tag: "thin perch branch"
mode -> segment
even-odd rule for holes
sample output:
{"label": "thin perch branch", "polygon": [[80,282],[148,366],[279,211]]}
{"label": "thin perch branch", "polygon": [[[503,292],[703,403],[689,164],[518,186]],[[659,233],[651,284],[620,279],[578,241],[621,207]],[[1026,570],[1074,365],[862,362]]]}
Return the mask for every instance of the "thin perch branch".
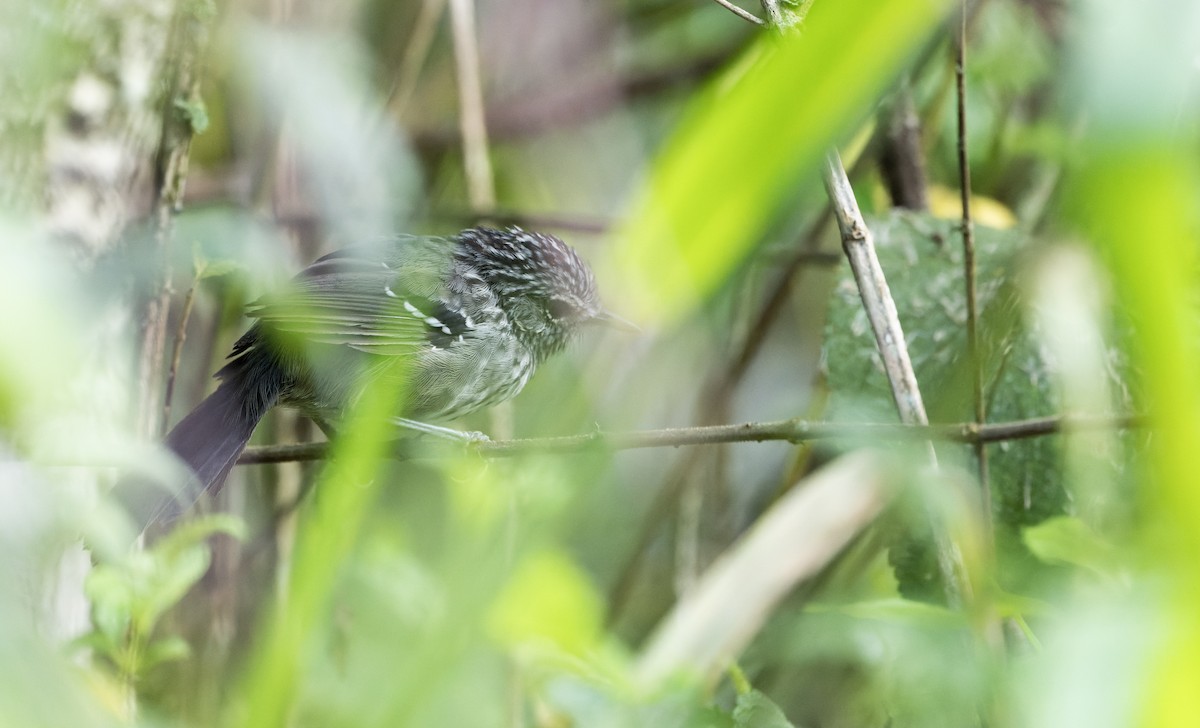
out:
{"label": "thin perch branch", "polygon": [[[973,423],[910,425],[890,423],[831,423],[792,419],[760,423],[744,423],[612,433],[597,431],[578,435],[479,442],[463,447],[488,458],[510,457],[531,452],[570,454],[597,449],[623,450],[746,442],[786,441],[792,443],[837,439],[908,441],[993,442],[1026,439],[1056,434],[1065,430],[1120,429],[1140,426],[1142,418],[1136,415],[1114,415],[1105,417],[1074,417],[1052,416],[984,425]],[[327,458],[329,442],[314,442],[248,447],[239,459],[239,464],[255,464],[321,460]],[[394,456],[401,460],[406,457],[403,447],[394,448]],[[399,440],[401,446],[410,441]]]}
{"label": "thin perch branch", "polygon": [[720,5],[736,15],[748,21],[758,25],[766,25],[766,21],[741,8],[726,0],[714,0]]}

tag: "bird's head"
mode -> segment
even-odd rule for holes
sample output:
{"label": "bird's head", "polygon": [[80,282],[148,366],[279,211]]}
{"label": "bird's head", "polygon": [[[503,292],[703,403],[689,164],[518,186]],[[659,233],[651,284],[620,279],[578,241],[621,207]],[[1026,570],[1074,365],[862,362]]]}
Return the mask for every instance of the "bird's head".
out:
{"label": "bird's head", "polygon": [[571,247],[555,236],[527,231],[515,227],[502,230],[481,227],[466,230],[459,234],[459,258],[477,272],[496,294],[520,337],[541,357],[561,350],[571,336],[583,326],[592,323],[629,325],[604,309],[598,295],[594,276],[589,266]]}

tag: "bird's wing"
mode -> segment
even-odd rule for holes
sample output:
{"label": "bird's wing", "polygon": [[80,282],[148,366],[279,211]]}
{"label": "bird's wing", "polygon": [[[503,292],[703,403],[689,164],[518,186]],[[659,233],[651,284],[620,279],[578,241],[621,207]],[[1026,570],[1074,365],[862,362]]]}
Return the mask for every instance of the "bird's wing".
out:
{"label": "bird's wing", "polygon": [[445,302],[445,284],[451,261],[444,246],[433,247],[422,243],[427,239],[413,238],[390,242],[388,247],[366,246],[345,249],[322,257],[299,274],[285,292],[258,300],[248,308],[248,315],[261,321],[272,333],[310,343],[346,346],[369,353],[387,356],[408,356],[427,344],[447,345],[472,334],[472,322]]}

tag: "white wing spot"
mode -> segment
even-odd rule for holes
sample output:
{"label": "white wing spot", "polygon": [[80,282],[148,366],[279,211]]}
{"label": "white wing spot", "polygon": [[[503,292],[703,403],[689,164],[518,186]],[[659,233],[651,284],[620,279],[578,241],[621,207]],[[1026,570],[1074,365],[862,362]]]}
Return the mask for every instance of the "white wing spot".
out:
{"label": "white wing spot", "polygon": [[403,303],[406,311],[412,315],[419,318],[425,318],[424,314],[407,300],[406,299]]}
{"label": "white wing spot", "polygon": [[385,294],[389,297],[395,298],[397,297],[393,290],[391,289],[389,285],[385,285],[384,290]]}

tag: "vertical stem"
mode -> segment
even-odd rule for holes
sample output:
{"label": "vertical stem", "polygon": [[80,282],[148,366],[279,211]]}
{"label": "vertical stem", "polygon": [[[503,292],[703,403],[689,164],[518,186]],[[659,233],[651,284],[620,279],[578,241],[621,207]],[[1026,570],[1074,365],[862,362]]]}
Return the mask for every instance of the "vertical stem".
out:
{"label": "vertical stem", "polygon": [[[971,370],[975,423],[982,425],[986,418],[986,405],[983,384],[983,367],[979,351],[977,295],[976,256],[974,231],[971,209],[971,182],[967,146],[966,94],[965,83],[967,16],[966,4],[964,0],[957,42],[955,72],[957,99],[957,149],[960,178],[962,214],[961,229],[964,251],[963,261],[966,290],[968,359]],[[989,544],[991,539],[991,521],[992,499],[988,468],[987,445],[981,440],[976,440],[974,446],[981,488],[981,509]]]}
{"label": "vertical stem", "polygon": [[436,29],[445,9],[446,0],[423,0],[421,9],[405,47],[405,51],[397,79],[389,95],[387,106],[398,117],[402,115],[416,86],[434,38]]}
{"label": "vertical stem", "polygon": [[194,304],[196,290],[199,283],[199,276],[198,274],[187,292],[178,324],[173,344],[171,360],[168,371],[164,396],[161,429],[165,431],[170,422],[171,411],[178,370],[181,360],[183,345],[186,338],[186,330]]}
{"label": "vertical stem", "polygon": [[921,126],[908,78],[902,78],[891,101],[881,115],[881,122],[884,127],[880,164],[882,174],[894,205],[911,210],[927,211],[929,206],[924,153],[921,144]]}
{"label": "vertical stem", "polygon": [[158,289],[147,305],[143,316],[139,360],[140,411],[139,424],[144,435],[161,434],[165,429],[164,406],[160,406],[158,384],[165,356],[167,327],[172,292],[170,259],[174,228],[174,217],[181,207],[188,169],[191,142],[195,132],[193,114],[183,112],[187,105],[199,102],[198,62],[207,40],[207,18],[202,17],[187,3],[179,3],[171,30],[176,56],[164,104],[159,160],[160,185],[156,213],[155,245],[160,267]]}
{"label": "vertical stem", "polygon": [[[966,0],[962,0],[957,41],[955,71],[957,130],[957,148],[962,204],[961,229],[964,252],[963,258],[967,311],[967,341],[968,363],[971,370],[974,414],[976,426],[982,426],[986,418],[986,403],[983,385],[983,367],[980,354],[978,331],[976,256],[973,221],[971,214],[971,183],[967,144],[965,71],[968,16]],[[992,496],[989,476],[987,445],[981,438],[973,441],[980,483],[980,515],[983,532],[981,539],[989,558],[994,548],[994,535],[992,517]],[[1003,636],[1000,622],[989,603],[981,601],[976,610],[982,645],[998,661],[1004,657]],[[1002,704],[994,696],[979,711],[984,725],[1002,725],[1010,722],[1004,714]]]}
{"label": "vertical stem", "polygon": [[467,180],[469,201],[474,211],[490,210],[495,207],[494,179],[490,159],[481,79],[473,0],[450,0],[449,4],[452,26],[460,103],[460,127],[463,140],[465,171]]}

